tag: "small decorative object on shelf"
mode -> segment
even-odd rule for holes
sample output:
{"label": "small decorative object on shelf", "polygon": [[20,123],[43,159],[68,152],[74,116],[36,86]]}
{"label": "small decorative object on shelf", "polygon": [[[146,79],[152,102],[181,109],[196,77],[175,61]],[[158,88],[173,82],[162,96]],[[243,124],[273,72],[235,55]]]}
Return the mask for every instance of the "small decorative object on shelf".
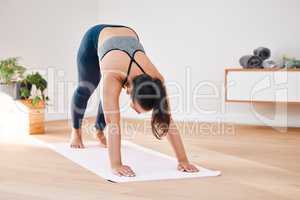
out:
{"label": "small decorative object on shelf", "polygon": [[256,49],[253,51],[253,53],[254,55],[259,57],[262,61],[264,61],[270,58],[271,56],[271,50],[268,48],[264,47],[260,47]]}
{"label": "small decorative object on shelf", "polygon": [[271,50],[265,47],[259,47],[254,50],[252,55],[248,55],[242,56],[239,60],[240,66],[245,69],[270,69],[274,68],[278,69],[285,68],[289,69],[290,68],[300,68],[300,59],[292,58],[285,55],[282,58],[282,63],[281,61],[275,62],[274,60],[270,59],[271,55]]}
{"label": "small decorative object on shelf", "polygon": [[263,67],[266,68],[276,68],[277,67],[277,63],[275,61],[271,60],[265,60],[263,63]]}
{"label": "small decorative object on shelf", "polygon": [[[271,57],[271,50],[265,47],[259,47],[254,50],[252,55],[248,55],[242,56],[239,60],[240,65],[244,68],[247,69],[260,69],[264,68],[264,61],[265,61]],[[269,63],[265,63],[265,65],[269,66]]]}
{"label": "small decorative object on shelf", "polygon": [[258,56],[252,55],[244,55],[246,56],[242,56],[239,61],[240,65],[244,68],[249,69],[258,68],[262,68],[262,62],[263,62]]}

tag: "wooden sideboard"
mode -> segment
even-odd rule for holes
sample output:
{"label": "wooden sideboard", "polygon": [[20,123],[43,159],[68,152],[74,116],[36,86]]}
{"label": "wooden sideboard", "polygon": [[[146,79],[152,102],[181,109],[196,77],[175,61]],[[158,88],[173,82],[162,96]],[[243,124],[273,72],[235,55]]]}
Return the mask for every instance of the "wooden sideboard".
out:
{"label": "wooden sideboard", "polygon": [[300,103],[300,69],[254,69],[232,68],[226,68],[225,71],[225,102],[250,102],[279,103]]}

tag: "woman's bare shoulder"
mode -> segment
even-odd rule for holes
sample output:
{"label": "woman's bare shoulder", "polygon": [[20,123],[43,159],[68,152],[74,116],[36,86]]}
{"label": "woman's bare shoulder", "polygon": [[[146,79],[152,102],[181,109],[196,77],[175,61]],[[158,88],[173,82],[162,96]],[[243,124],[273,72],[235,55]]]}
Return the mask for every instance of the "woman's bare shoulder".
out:
{"label": "woman's bare shoulder", "polygon": [[121,85],[122,80],[118,73],[111,72],[107,71],[108,72],[104,72],[103,71],[102,76],[101,80],[102,78],[103,87],[107,87],[116,89],[117,88],[122,88],[122,83]]}
{"label": "woman's bare shoulder", "polygon": [[160,72],[158,68],[155,66],[147,55],[141,52],[139,53],[137,53],[136,59],[146,72],[146,73],[150,75],[151,77],[156,78],[162,81],[163,82],[165,81],[163,76]]}

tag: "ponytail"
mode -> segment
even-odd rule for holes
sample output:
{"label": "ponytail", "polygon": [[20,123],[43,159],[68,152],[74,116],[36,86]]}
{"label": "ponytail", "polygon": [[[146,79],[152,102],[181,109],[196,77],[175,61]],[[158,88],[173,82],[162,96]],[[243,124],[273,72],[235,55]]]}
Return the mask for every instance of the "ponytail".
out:
{"label": "ponytail", "polygon": [[147,111],[152,109],[152,114],[151,125],[152,131],[154,135],[157,139],[161,139],[162,137],[166,135],[169,129],[170,122],[170,118],[169,106],[167,98],[166,89],[161,80],[153,78],[146,74],[142,74],[137,76],[133,80],[133,88],[131,93],[131,97],[133,101],[138,102],[143,109]]}
{"label": "ponytail", "polygon": [[156,100],[153,107],[151,123],[152,131],[155,137],[160,140],[162,137],[166,135],[169,129],[170,121],[170,117],[169,106],[165,87],[159,79],[155,79],[154,82],[157,86],[159,90],[158,91],[160,92],[159,96]]}

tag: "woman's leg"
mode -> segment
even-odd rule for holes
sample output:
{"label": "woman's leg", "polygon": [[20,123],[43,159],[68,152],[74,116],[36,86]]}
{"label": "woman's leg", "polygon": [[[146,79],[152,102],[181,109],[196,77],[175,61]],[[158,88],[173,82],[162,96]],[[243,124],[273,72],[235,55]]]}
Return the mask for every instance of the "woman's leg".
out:
{"label": "woman's leg", "polygon": [[[82,122],[89,98],[97,87],[100,81],[101,76],[98,58],[97,56],[90,56],[86,60],[79,56],[78,63],[79,83],[74,93],[72,101],[72,109],[71,107],[72,112],[73,128],[71,143],[71,147],[76,148],[84,148],[82,141],[81,132],[81,128]],[[96,120],[95,128],[97,129],[95,136],[99,141],[102,146],[106,147],[106,139],[104,135],[103,131],[106,125],[102,105],[100,100],[98,108],[98,112]]]}
{"label": "woman's leg", "polygon": [[103,131],[106,126],[105,117],[104,119],[104,114],[102,106],[101,100],[100,100],[98,108],[98,111],[96,120],[95,127],[97,130],[96,135],[95,133],[95,137],[99,140],[101,145],[105,147],[106,147],[106,136],[105,138],[104,133]]}
{"label": "woman's leg", "polygon": [[[88,30],[84,36],[81,42],[79,50],[77,55],[78,77],[79,82],[77,87],[74,92],[72,100],[71,112],[72,116],[72,122],[73,126],[71,142],[71,147],[78,148],[83,148],[81,136],[81,128],[82,122],[89,98],[97,87],[101,78],[100,68],[99,64],[99,60],[97,52],[98,37],[101,31],[107,25],[96,25]],[[104,135],[102,130],[105,128],[105,122],[101,102],[100,102],[98,110],[98,114],[97,118],[96,127],[98,129],[97,134],[98,138],[102,144],[106,143]],[[98,134],[102,132],[102,136]]]}
{"label": "woman's leg", "polygon": [[86,109],[87,103],[90,97],[98,85],[100,80],[100,73],[99,64],[97,58],[96,59],[92,56],[85,58],[83,57],[79,57],[78,62],[78,70],[79,82],[76,89],[75,89],[72,100],[72,105],[71,109],[72,115],[73,128],[77,129],[81,128],[83,117]]}
{"label": "woman's leg", "polygon": [[104,119],[104,114],[102,106],[101,100],[100,100],[98,108],[97,116],[95,126],[96,129],[103,131],[106,126],[105,117]]}
{"label": "woman's leg", "polygon": [[82,122],[89,98],[97,87],[99,83],[100,79],[100,72],[98,60],[98,57],[94,55],[87,52],[83,52],[79,51],[77,60],[78,72],[78,84],[75,90],[73,95],[71,107],[72,123],[73,128],[72,132],[71,141],[71,148],[85,148],[82,142],[81,131]]}

